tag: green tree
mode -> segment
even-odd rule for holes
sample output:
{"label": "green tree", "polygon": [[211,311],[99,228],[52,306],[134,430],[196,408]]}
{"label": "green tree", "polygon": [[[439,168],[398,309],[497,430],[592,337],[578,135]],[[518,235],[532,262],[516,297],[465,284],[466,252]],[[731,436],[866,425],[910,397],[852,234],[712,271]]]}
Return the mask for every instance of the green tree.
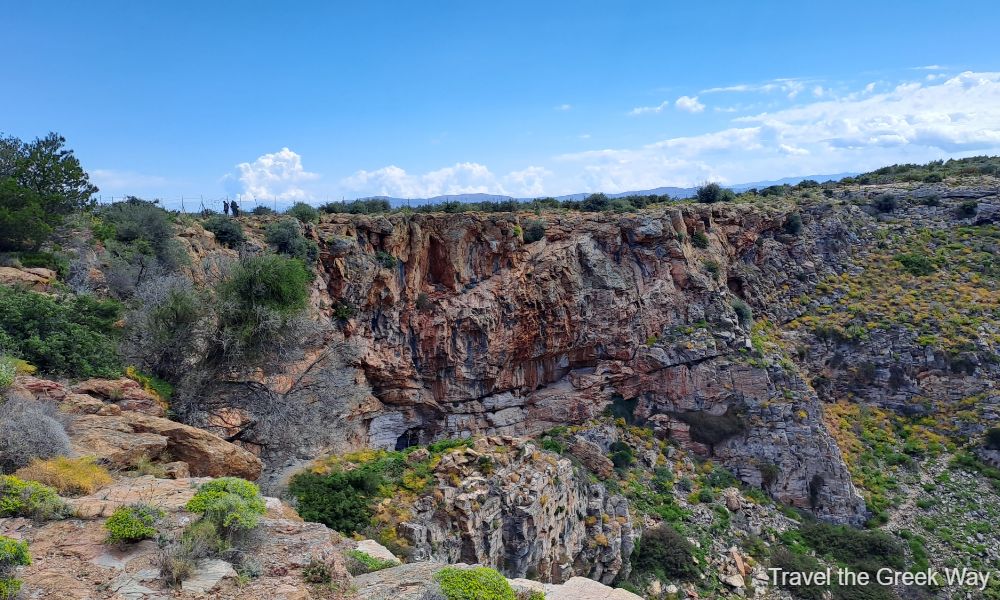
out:
{"label": "green tree", "polygon": [[93,205],[92,195],[99,189],[90,183],[88,176],[71,150],[65,149],[65,139],[54,132],[28,143],[9,136],[0,138],[0,250],[35,250],[68,213]]}
{"label": "green tree", "polygon": [[713,203],[733,200],[735,196],[734,192],[730,189],[721,187],[718,183],[711,182],[697,189],[696,196],[698,201],[702,203]]}

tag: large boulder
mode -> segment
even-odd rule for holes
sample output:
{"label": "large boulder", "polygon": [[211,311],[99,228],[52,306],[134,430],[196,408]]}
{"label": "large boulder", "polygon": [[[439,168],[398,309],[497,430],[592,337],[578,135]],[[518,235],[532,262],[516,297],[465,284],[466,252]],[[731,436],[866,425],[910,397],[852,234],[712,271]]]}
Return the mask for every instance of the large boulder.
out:
{"label": "large boulder", "polygon": [[234,476],[256,481],[262,470],[262,461],[250,452],[209,432],[170,420],[129,411],[125,411],[117,415],[82,414],[75,417],[68,433],[78,453],[92,455],[119,467],[134,466],[141,457],[155,460],[169,455],[171,460],[187,463],[191,475],[199,477]]}
{"label": "large boulder", "polygon": [[98,457],[103,461],[116,468],[126,468],[135,466],[140,459],[155,460],[166,452],[169,444],[169,438],[163,435],[136,431],[128,419],[120,416],[101,416],[94,414],[77,415],[70,428],[70,436],[74,447],[78,453]]}
{"label": "large boulder", "polygon": [[209,432],[167,419],[129,412],[121,416],[132,428],[133,432],[156,434],[167,438],[167,450],[172,458],[188,463],[192,475],[212,477],[233,476],[255,481],[260,476],[262,469],[262,461],[252,453]]}
{"label": "large boulder", "polygon": [[72,388],[73,392],[92,396],[114,404],[125,410],[139,412],[160,417],[165,416],[165,410],[161,400],[144,389],[142,385],[132,379],[121,378],[116,380],[98,379],[91,379],[83,381]]}
{"label": "large boulder", "polygon": [[51,285],[56,281],[57,277],[56,273],[50,269],[40,268],[19,268],[4,266],[0,266],[0,284],[13,287],[25,287],[36,292],[45,292],[49,291]]}

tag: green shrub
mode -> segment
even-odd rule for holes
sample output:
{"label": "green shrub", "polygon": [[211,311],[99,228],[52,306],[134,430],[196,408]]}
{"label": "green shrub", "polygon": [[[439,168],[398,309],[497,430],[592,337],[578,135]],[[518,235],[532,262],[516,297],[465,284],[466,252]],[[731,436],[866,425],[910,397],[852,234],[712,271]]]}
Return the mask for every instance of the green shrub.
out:
{"label": "green shrub", "polygon": [[974,200],[968,200],[961,203],[956,210],[956,214],[961,218],[970,218],[976,216],[978,209],[978,201]]}
{"label": "green shrub", "polygon": [[203,227],[214,234],[217,241],[229,248],[234,248],[244,243],[246,239],[242,226],[239,222],[226,216],[218,215],[214,215],[204,221]]}
{"label": "green shrub", "polygon": [[616,441],[610,445],[610,457],[616,469],[620,471],[626,469],[635,463],[634,453],[631,447],[627,444],[620,441]]}
{"label": "green shrub", "polygon": [[879,212],[887,213],[894,211],[898,205],[897,198],[889,194],[881,194],[874,200],[873,205]]}
{"label": "green shrub", "polygon": [[304,223],[313,223],[319,221],[319,212],[315,207],[303,202],[298,202],[293,205],[284,212]]}
{"label": "green shrub", "polygon": [[375,259],[383,267],[389,269],[395,268],[398,262],[397,258],[391,254],[382,250],[376,252]]}
{"label": "green shrub", "polygon": [[346,320],[351,318],[357,313],[357,309],[351,304],[342,300],[336,302],[333,307],[333,317],[339,320]]}
{"label": "green shrub", "polygon": [[5,355],[0,355],[0,391],[1,391],[13,385],[17,372],[17,367],[14,359]]}
{"label": "green shrub", "polygon": [[802,539],[818,553],[829,556],[859,571],[875,572],[881,568],[893,568],[899,570],[905,569],[904,550],[900,543],[885,532],[861,530],[842,525],[833,525],[820,522],[804,523],[799,530]]}
{"label": "green shrub", "polygon": [[753,314],[752,310],[748,304],[742,300],[737,298],[732,301],[732,306],[738,318],[739,322],[743,325],[747,325],[753,323]]}
{"label": "green shrub", "polygon": [[[785,548],[778,548],[771,555],[770,564],[771,568],[779,569],[783,572],[792,572],[813,573],[823,570],[823,566],[814,558],[810,556],[793,552]],[[791,592],[794,596],[803,600],[821,600],[824,596],[826,587],[812,584],[802,586],[782,585],[783,588]]]}
{"label": "green shrub", "polygon": [[250,213],[256,216],[265,216],[274,215],[275,211],[271,208],[267,206],[263,205],[257,205]]}
{"label": "green shrub", "polygon": [[359,532],[369,525],[372,515],[371,501],[376,495],[381,479],[375,474],[366,470],[358,469],[347,472],[337,472],[325,475],[308,472],[298,474],[290,481],[289,492],[298,500],[298,511],[301,517],[308,521],[323,523],[332,529],[347,534]]}
{"label": "green shrub", "polygon": [[916,253],[902,253],[897,255],[893,258],[901,264],[906,271],[916,276],[925,276],[934,272],[936,268],[929,258],[922,254]]}
{"label": "green shrub", "polygon": [[528,244],[538,241],[544,238],[546,233],[546,225],[545,221],[534,219],[530,219],[526,224],[523,235],[523,241]]}
{"label": "green shrub", "polygon": [[[153,280],[138,290],[138,304],[126,316],[122,352],[128,362],[153,376],[148,383],[167,402],[172,392],[169,381],[178,382],[191,372],[192,357],[199,356],[204,341],[209,335],[213,322],[212,309],[218,307],[217,303],[211,302],[209,292],[195,287],[187,277],[171,276]],[[143,379],[136,369],[131,369],[133,378]]]}
{"label": "green shrub", "polygon": [[60,278],[65,278],[69,272],[69,261],[67,257],[60,253],[35,251],[33,252],[22,252],[17,255],[18,260],[23,268],[46,268],[56,272]]}
{"label": "green shrub", "polygon": [[351,575],[358,575],[377,571],[396,566],[400,564],[398,560],[383,559],[372,556],[360,550],[350,550],[345,553],[347,560],[347,568]]}
{"label": "green shrub", "polygon": [[696,197],[699,203],[713,203],[725,201],[732,201],[735,197],[735,193],[730,189],[721,187],[718,183],[712,182],[698,188],[696,192]]}
{"label": "green shrub", "polygon": [[797,235],[801,232],[802,226],[802,221],[800,213],[794,212],[788,216],[784,225],[784,231],[789,234],[793,235]]}
{"label": "green shrub", "polygon": [[120,318],[122,306],[118,302],[98,299],[88,295],[73,295],[53,297],[17,288],[0,286],[0,347],[38,367],[40,371],[54,375],[75,378],[99,377],[114,378],[121,374],[121,365],[116,342],[116,323]]}
{"label": "green shrub", "polygon": [[504,577],[494,569],[483,567],[466,568],[446,567],[437,572],[434,576],[447,600],[516,600],[515,592]]}
{"label": "green shrub", "polygon": [[656,575],[662,579],[680,580],[684,581],[695,580],[700,574],[694,559],[694,546],[672,526],[664,524],[643,532],[633,564],[639,573]]}
{"label": "green shrub", "polygon": [[306,306],[311,275],[303,263],[299,260],[273,254],[242,257],[232,268],[217,288],[220,336],[226,342],[222,345],[230,359],[244,361],[270,350],[276,341],[287,335],[289,322],[298,316]]}
{"label": "green shrub", "polygon": [[187,511],[203,514],[203,518],[223,531],[245,531],[254,529],[258,524],[260,519],[266,512],[266,506],[258,487],[251,482],[236,477],[223,477],[202,485],[186,506]]}
{"label": "green shrub", "polygon": [[175,236],[171,215],[154,201],[151,202],[131,197],[124,201],[102,206],[94,212],[95,224],[93,228],[95,236],[106,243],[113,240],[127,246],[139,249],[142,253],[154,256],[170,268],[177,267],[184,259],[184,251]]}
{"label": "green shrub", "polygon": [[708,259],[703,263],[706,270],[710,275],[714,279],[718,279],[720,272],[720,264],[716,261],[712,259]]}
{"label": "green shrub", "polygon": [[707,249],[709,246],[709,240],[706,234],[702,231],[696,231],[692,236],[692,243],[696,248],[703,249]]}
{"label": "green shrub", "polygon": [[283,219],[267,226],[265,230],[265,241],[276,248],[277,252],[299,259],[308,264],[314,261],[318,255],[318,245],[313,241],[308,239],[303,235],[300,223],[294,219]]}
{"label": "green shrub", "polygon": [[22,516],[42,520],[60,518],[66,513],[66,506],[53,489],[40,483],[22,480],[18,477],[7,475],[0,475],[0,517],[13,517]]}
{"label": "green shrub", "polygon": [[989,449],[1000,450],[1000,427],[991,427],[985,434],[986,445]]}
{"label": "green shrub", "polygon": [[21,587],[21,581],[13,577],[18,566],[28,566],[32,563],[27,542],[15,540],[4,536],[0,536],[0,600],[12,600],[17,597]]}
{"label": "green shrub", "polygon": [[428,296],[425,292],[420,292],[417,296],[415,303],[416,308],[421,311],[430,309],[433,305]]}
{"label": "green shrub", "polygon": [[162,517],[162,511],[145,504],[140,503],[118,507],[106,521],[104,526],[109,533],[106,542],[115,544],[132,543],[152,538],[158,534],[157,530],[154,526],[158,519]]}

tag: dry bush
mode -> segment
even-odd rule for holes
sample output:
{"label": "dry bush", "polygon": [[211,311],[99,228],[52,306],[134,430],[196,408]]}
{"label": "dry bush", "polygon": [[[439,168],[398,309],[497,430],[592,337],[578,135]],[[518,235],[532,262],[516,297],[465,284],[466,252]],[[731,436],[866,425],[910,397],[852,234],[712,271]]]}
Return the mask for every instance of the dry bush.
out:
{"label": "dry bush", "polygon": [[54,488],[62,495],[74,496],[90,494],[111,483],[112,479],[107,469],[97,464],[93,457],[72,458],[59,456],[45,460],[35,459],[26,467],[20,469],[15,473],[19,478],[39,482]]}
{"label": "dry bush", "polygon": [[56,409],[50,405],[16,396],[8,396],[7,400],[0,403],[0,469],[7,474],[27,465],[33,460],[69,454],[70,450],[70,442]]}

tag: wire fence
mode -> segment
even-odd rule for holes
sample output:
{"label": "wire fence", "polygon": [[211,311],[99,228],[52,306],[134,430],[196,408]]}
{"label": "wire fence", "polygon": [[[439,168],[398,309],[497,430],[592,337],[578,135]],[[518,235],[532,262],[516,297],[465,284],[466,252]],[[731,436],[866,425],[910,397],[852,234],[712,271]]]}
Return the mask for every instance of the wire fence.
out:
{"label": "wire fence", "polygon": [[[289,207],[299,200],[285,200],[276,198],[259,198],[242,195],[228,196],[183,195],[175,198],[154,198],[153,200],[166,209],[179,211],[183,213],[201,213],[206,211],[223,212],[225,203],[235,203],[241,212],[250,212],[261,206],[269,208],[277,212]],[[127,200],[135,196],[117,196],[99,194],[95,197],[99,204],[108,204]],[[310,203],[319,202],[314,199]],[[325,200],[329,203],[329,197]]]}

